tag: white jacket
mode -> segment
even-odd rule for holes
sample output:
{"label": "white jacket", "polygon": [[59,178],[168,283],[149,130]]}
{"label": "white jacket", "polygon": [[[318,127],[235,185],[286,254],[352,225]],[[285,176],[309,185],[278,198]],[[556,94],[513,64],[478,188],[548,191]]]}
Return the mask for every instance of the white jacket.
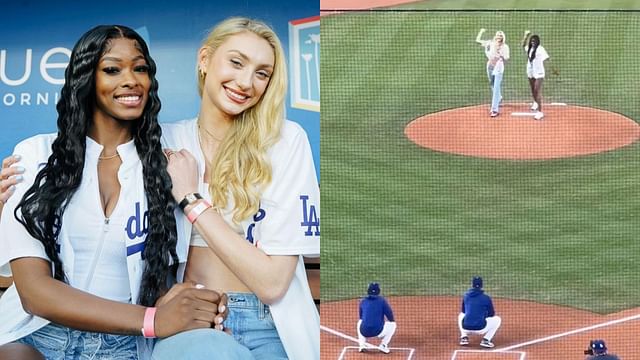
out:
{"label": "white jacket", "polygon": [[[281,139],[267,152],[272,166],[272,183],[264,190],[260,203],[260,216],[250,217],[241,222],[245,238],[251,238],[253,245],[270,255],[299,255],[299,260],[289,288],[281,300],[270,307],[277,330],[290,360],[311,360],[320,358],[320,320],[308,284],[302,256],[319,256],[320,250],[320,201],[319,190],[310,146],[305,132],[298,124],[285,120],[281,134]],[[196,118],[173,123],[162,124],[164,146],[175,150],[186,149],[194,155],[198,161],[200,174],[204,173],[205,162],[203,154],[198,142],[197,125]],[[185,233],[180,235],[190,237],[191,225],[183,215],[178,215],[178,222]],[[205,195],[208,191],[201,179],[198,190]]]}
{"label": "white jacket", "polygon": [[[108,266],[120,266],[126,261],[130,302],[137,303],[144,264],[141,255],[146,240],[148,215],[141,163],[133,141],[117,147],[122,161],[118,174],[122,189],[117,205],[107,222],[100,203],[97,169],[98,157],[104,147],[87,137],[85,163],[80,186],[71,199],[65,211],[58,239],[63,267],[71,286],[96,295],[109,298],[108,294],[113,293],[113,287],[93,281],[92,270],[79,269],[73,242],[80,232],[83,236],[83,246],[89,247],[89,252],[102,248],[101,242],[121,245],[126,248],[127,259],[115,264],[109,261],[102,262],[101,256],[97,255],[96,273]],[[37,173],[46,162],[51,153],[51,146],[56,134],[34,136],[19,143],[15,148],[14,154],[20,154],[22,158],[19,165],[25,167],[24,180],[16,186],[16,191],[4,207],[0,225],[0,275],[11,276],[9,261],[21,257],[37,257],[49,260],[41,242],[32,238],[21,224],[16,221],[13,211],[27,189],[32,185]],[[26,313],[23,309],[14,284],[0,299],[0,345],[14,341],[32,333],[48,324],[48,320]],[[139,336],[138,349],[140,359],[150,359],[150,344]],[[123,294],[123,284],[116,284],[116,294]],[[188,243],[188,237],[181,242]],[[110,299],[118,301],[123,299]]]}

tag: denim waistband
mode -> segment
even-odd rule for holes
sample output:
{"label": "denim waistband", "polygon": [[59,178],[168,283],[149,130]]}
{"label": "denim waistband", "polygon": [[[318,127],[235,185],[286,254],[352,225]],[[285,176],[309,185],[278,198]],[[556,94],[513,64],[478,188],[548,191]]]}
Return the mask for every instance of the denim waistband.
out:
{"label": "denim waistband", "polygon": [[234,308],[257,309],[259,310],[268,309],[268,306],[262,303],[255,294],[251,293],[233,292],[227,292],[228,300],[228,308]]}

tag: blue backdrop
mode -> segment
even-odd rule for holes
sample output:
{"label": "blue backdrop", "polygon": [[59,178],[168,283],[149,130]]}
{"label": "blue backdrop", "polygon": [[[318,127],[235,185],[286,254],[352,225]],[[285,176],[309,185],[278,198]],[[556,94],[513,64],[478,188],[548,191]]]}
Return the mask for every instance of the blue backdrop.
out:
{"label": "blue backdrop", "polygon": [[317,172],[319,174],[320,121],[319,106],[319,73],[315,72],[319,63],[319,26],[315,21],[319,11],[319,0],[273,0],[209,1],[185,0],[180,2],[160,0],[141,0],[134,2],[109,2],[105,3],[81,2],[31,1],[4,2],[0,14],[0,157],[6,157],[20,140],[38,133],[55,132],[57,115],[55,107],[72,47],[83,33],[98,24],[122,24],[135,29],[148,41],[151,53],[158,66],[159,95],[162,101],[160,122],[169,122],[194,117],[198,113],[200,99],[198,95],[195,75],[196,51],[212,26],[229,16],[238,15],[261,19],[273,27],[280,37],[288,57],[291,84],[287,104],[287,118],[301,124],[309,136]]}

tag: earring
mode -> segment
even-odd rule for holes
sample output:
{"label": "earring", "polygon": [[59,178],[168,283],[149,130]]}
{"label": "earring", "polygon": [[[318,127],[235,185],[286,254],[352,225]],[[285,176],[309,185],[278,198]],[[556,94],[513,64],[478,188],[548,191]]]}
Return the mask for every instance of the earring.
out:
{"label": "earring", "polygon": [[202,67],[199,67],[199,74],[201,78],[204,78],[206,75],[206,73]]}

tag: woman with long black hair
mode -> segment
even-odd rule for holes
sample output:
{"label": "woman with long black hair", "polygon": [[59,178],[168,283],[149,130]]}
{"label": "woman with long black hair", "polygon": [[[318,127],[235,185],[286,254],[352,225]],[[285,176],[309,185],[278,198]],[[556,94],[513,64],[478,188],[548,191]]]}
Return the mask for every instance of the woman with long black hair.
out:
{"label": "woman with long black hair", "polygon": [[539,35],[530,35],[530,31],[526,30],[524,34],[522,45],[527,56],[527,75],[533,98],[533,102],[531,106],[531,110],[536,112],[534,116],[535,120],[542,120],[544,116],[542,109],[542,86],[545,75],[544,61],[548,59],[549,55],[541,43]]}
{"label": "woman with long black hair", "polygon": [[[143,39],[129,27],[115,26],[97,26],[82,36],[73,49],[58,104],[58,133],[33,136],[17,145],[14,153],[22,156],[18,164],[24,169],[22,182],[15,184],[15,194],[7,201],[0,224],[0,274],[13,276],[14,284],[0,299],[0,345],[0,358],[32,357],[34,348],[48,359],[86,358],[97,359],[148,359],[150,349],[142,337],[166,337],[188,329],[209,328],[218,314],[219,295],[213,291],[198,288],[193,284],[181,284],[169,290],[180,261],[175,250],[181,241],[177,235],[171,181],[166,169],[167,161],[160,144],[161,130],[156,118],[160,108],[155,64]],[[234,341],[229,335],[219,332],[223,358],[232,358]],[[159,297],[170,291],[172,296],[160,306],[153,307]]]}

